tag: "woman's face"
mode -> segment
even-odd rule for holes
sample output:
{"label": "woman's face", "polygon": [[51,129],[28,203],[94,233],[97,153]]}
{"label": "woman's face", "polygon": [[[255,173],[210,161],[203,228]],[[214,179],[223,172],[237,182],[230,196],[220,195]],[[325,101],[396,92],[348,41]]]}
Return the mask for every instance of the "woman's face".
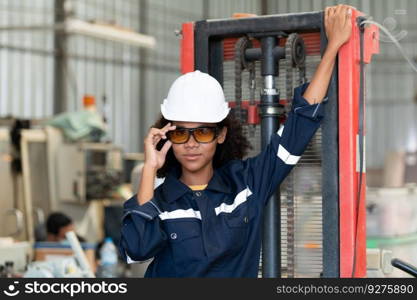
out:
{"label": "woman's face", "polygon": [[[225,141],[227,130],[225,126],[220,132],[218,136],[212,142],[208,143],[198,143],[194,138],[192,134],[187,142],[183,144],[173,144],[172,146],[174,154],[176,158],[182,166],[184,168],[190,172],[195,172],[200,170],[205,167],[212,162],[216,149],[217,144],[221,144]],[[210,123],[204,123],[182,122],[175,121],[171,122],[178,127],[189,128],[195,128],[203,126],[216,126],[216,124]]]}

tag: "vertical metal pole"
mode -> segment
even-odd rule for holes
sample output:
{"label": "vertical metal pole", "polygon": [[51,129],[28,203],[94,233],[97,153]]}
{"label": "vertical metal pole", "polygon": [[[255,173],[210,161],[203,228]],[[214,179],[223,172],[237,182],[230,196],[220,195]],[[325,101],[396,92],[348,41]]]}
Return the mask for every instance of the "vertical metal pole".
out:
{"label": "vertical metal pole", "polygon": [[[325,106],[325,117],[321,125],[322,135],[322,198],[322,217],[323,221],[322,225],[323,245],[323,266],[322,277],[329,278],[336,278],[340,276],[340,242],[339,233],[340,229],[339,218],[339,158],[338,109],[338,64],[337,62],[332,74],[327,94],[328,102]],[[327,45],[327,39],[323,22],[320,34],[321,36],[320,44],[321,48],[321,55],[323,55]]]}
{"label": "vertical metal pole", "polygon": [[[66,51],[67,47],[67,38],[65,32],[58,30],[54,30],[54,50],[55,54],[54,59],[54,89],[53,93],[54,97],[53,102],[53,113],[56,114],[63,112],[67,109],[67,95],[66,76],[65,76],[67,68],[67,55]],[[65,7],[66,0],[54,0],[54,20],[55,24],[62,24],[65,20],[66,16]]]}
{"label": "vertical metal pole", "polygon": [[261,14],[262,15],[267,15],[268,13],[269,8],[268,7],[268,0],[260,0]]}
{"label": "vertical metal pole", "polygon": [[[140,135],[139,140],[139,151],[143,151],[143,145],[142,141],[144,140],[147,130],[146,121],[146,89],[147,79],[146,79],[148,67],[147,64],[147,52],[144,48],[140,48],[139,53],[140,68],[139,71],[139,117],[139,125],[141,129],[139,132]],[[142,33],[146,34],[148,30],[147,22],[148,8],[148,0],[140,0],[139,11],[139,27]]]}
{"label": "vertical metal pole", "polygon": [[[263,77],[263,90],[261,94],[261,102],[260,106],[261,116],[261,138],[262,150],[266,147],[270,141],[272,134],[277,132],[279,124],[279,95],[275,85],[275,77],[278,76],[278,62],[279,58],[275,59],[273,50],[277,43],[277,37],[263,37],[261,40],[262,53],[261,66],[261,74]],[[280,213],[280,193],[279,189],[269,200],[265,210],[264,219],[262,254],[262,274],[264,278],[277,278],[281,276],[281,268]]]}
{"label": "vertical metal pole", "polygon": [[202,19],[205,20],[206,20],[210,18],[209,9],[210,11],[209,0],[203,0],[202,5],[203,10],[202,13]]}

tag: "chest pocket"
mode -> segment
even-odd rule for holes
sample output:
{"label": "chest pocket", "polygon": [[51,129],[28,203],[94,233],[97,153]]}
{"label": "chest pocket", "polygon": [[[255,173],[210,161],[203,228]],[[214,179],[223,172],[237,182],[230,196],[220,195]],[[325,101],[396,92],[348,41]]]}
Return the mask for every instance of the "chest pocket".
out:
{"label": "chest pocket", "polygon": [[230,212],[224,212],[220,213],[218,217],[220,217],[222,222],[224,222],[224,231],[222,235],[224,240],[223,241],[225,249],[225,253],[230,254],[235,254],[241,251],[246,245],[248,237],[250,224],[251,224],[251,218],[250,207],[248,201],[246,201],[235,208]]}
{"label": "chest pocket", "polygon": [[174,220],[165,220],[164,222],[165,228],[169,241],[175,266],[180,270],[190,266],[191,264],[201,260],[204,256],[204,252],[203,247],[201,233],[201,224],[199,220],[191,219],[176,219]]}

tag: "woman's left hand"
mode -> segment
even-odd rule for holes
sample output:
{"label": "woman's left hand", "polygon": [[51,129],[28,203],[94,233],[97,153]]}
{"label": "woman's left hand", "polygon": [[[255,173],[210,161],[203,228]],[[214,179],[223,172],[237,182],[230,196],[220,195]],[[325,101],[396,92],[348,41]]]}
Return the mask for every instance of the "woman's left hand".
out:
{"label": "woman's left hand", "polygon": [[334,47],[337,49],[350,39],[352,28],[352,23],[351,19],[352,11],[352,7],[347,5],[340,4],[340,5],[330,7],[326,7],[325,12],[325,27],[326,33],[328,40],[328,47]]}
{"label": "woman's left hand", "polygon": [[339,6],[327,7],[325,10],[325,27],[328,43],[326,50],[318,67],[308,87],[303,96],[311,105],[322,101],[325,96],[326,95],[338,52],[340,47],[349,40],[352,32],[352,11],[353,7],[346,5],[337,5]]}

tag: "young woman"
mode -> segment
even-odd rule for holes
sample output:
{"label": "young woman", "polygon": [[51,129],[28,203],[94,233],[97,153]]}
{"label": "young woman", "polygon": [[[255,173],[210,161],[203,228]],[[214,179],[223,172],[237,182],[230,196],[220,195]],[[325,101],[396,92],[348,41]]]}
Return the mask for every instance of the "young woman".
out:
{"label": "young woman", "polygon": [[[340,5],[325,9],[325,22],[328,46],[311,82],[295,89],[292,109],[284,125],[271,138],[269,145],[257,156],[242,160],[249,146],[238,123],[229,115],[222,88],[216,80],[207,74],[196,71],[180,76],[171,87],[167,98],[161,106],[162,117],[149,132],[145,140],[145,161],[138,194],[126,202],[119,250],[127,262],[153,259],[144,277],[257,277],[261,242],[261,234],[263,211],[269,198],[295,165],[319,126],[323,115],[322,101],[326,93],[338,50],[349,38],[351,33],[351,11],[349,6]],[[155,175],[166,178],[163,184],[154,190]]]}

